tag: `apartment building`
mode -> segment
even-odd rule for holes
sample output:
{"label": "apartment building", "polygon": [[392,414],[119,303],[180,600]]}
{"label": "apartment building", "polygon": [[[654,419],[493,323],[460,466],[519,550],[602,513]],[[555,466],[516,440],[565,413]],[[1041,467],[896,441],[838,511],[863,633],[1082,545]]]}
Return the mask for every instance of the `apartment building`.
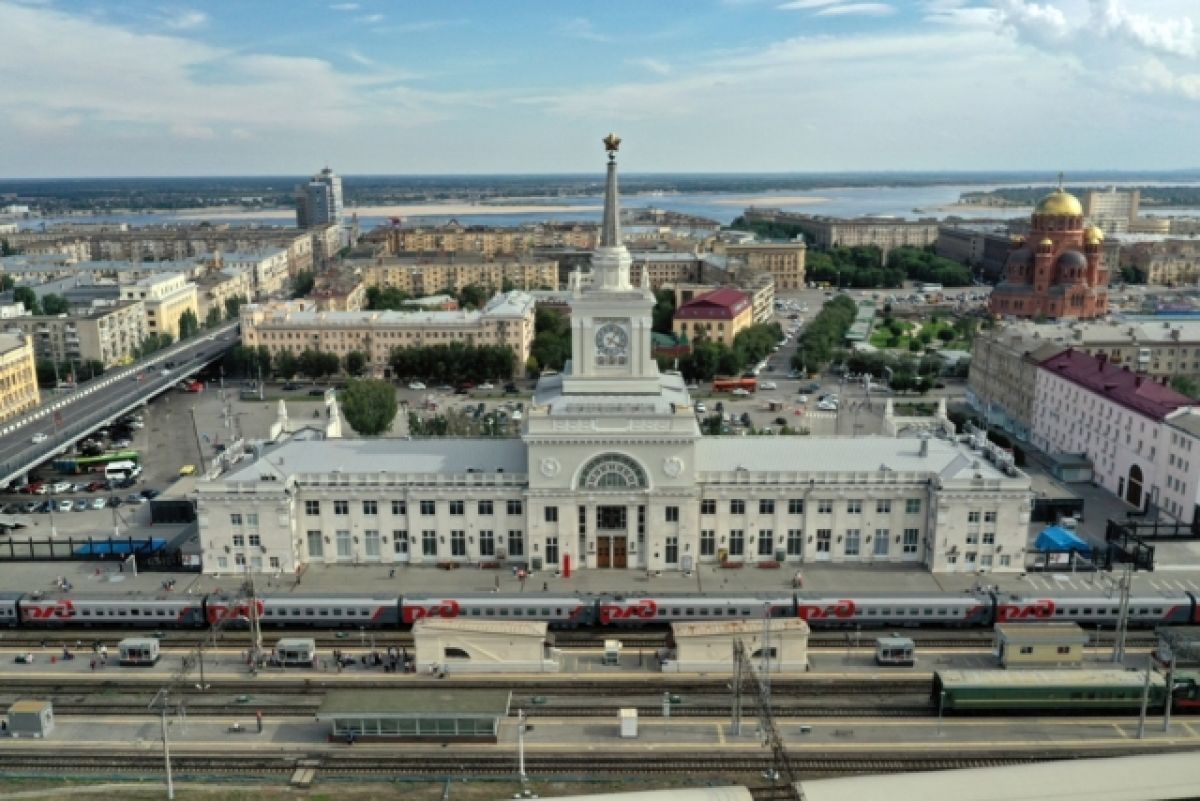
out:
{"label": "apartment building", "polygon": [[264,248],[259,250],[246,252],[239,251],[223,253],[219,256],[224,266],[244,272],[250,277],[253,287],[252,297],[259,300],[284,293],[289,287],[289,260],[287,251],[282,248]]}
{"label": "apartment building", "polygon": [[0,334],[0,422],[13,418],[39,405],[40,399],[33,346],[28,337],[23,334],[8,332]]}
{"label": "apartment building", "polygon": [[806,244],[802,241],[769,241],[738,243],[727,243],[719,241],[713,244],[714,252],[739,260],[751,271],[768,273],[773,277],[776,290],[797,290],[805,288]]}
{"label": "apartment building", "polygon": [[731,347],[738,333],[754,323],[751,299],[747,294],[731,287],[722,287],[696,296],[677,308],[673,317],[672,329],[677,338],[686,337],[690,342],[707,341],[721,343]]}
{"label": "apartment building", "polygon": [[1104,356],[1109,364],[1124,367],[1160,382],[1178,375],[1200,378],[1200,321],[1122,321],[1105,320],[1048,323],[1012,322],[979,332],[974,340],[967,392],[967,401],[993,425],[1023,440],[1029,440],[1034,416],[1034,382],[1040,362],[1069,348],[1095,356]]}
{"label": "apartment building", "polygon": [[747,221],[775,222],[794,226],[803,232],[807,242],[818,249],[825,250],[835,247],[856,247],[871,246],[879,248],[885,256],[893,248],[905,246],[926,247],[934,243],[938,235],[938,221],[933,218],[914,220],[881,217],[841,218],[805,214],[772,209],[750,207],[742,214]]}
{"label": "apartment building", "polygon": [[1122,240],[1119,260],[1122,266],[1132,267],[1139,272],[1147,284],[1166,286],[1188,286],[1200,283],[1200,241],[1192,239],[1173,239],[1155,237],[1148,239]]}
{"label": "apartment building", "polygon": [[422,296],[449,290],[459,291],[467,286],[474,285],[498,291],[506,287],[521,290],[558,289],[558,266],[552,260],[499,259],[473,254],[462,255],[431,257],[418,256],[384,257],[365,264],[350,262],[360,269],[364,284],[368,287],[393,287],[412,296]]}
{"label": "apartment building", "polygon": [[202,323],[207,320],[211,310],[216,309],[222,320],[227,316],[227,301],[238,298],[247,303],[254,297],[254,283],[249,273],[240,269],[229,266],[209,269],[195,279],[199,319]]}
{"label": "apartment building", "polygon": [[535,247],[564,246],[587,250],[593,249],[598,241],[598,226],[590,223],[545,223],[513,227],[465,226],[453,220],[442,226],[393,227],[388,232],[388,252],[396,256],[411,253],[471,253],[488,256],[512,256],[525,253]]}
{"label": "apartment building", "polygon": [[127,363],[134,358],[135,350],[141,345],[147,334],[145,307],[141,300],[125,300],[106,304],[98,304],[89,309],[61,315],[27,315],[10,320],[8,325],[22,330],[31,344],[38,360],[65,363],[96,361],[107,367]]}
{"label": "apartment building", "polygon": [[514,352],[516,371],[524,370],[534,335],[534,299],[526,293],[514,291],[495,295],[482,310],[400,312],[396,311],[317,311],[314,301],[290,301],[267,304],[251,304],[241,309],[242,339],[246,347],[266,346],[273,354],[286,350],[298,354],[307,349],[335,354],[342,358],[354,350],[367,355],[369,370],[376,375],[388,375],[392,349],[441,345],[457,342],[470,346],[505,346]]}
{"label": "apartment building", "polygon": [[988,280],[997,280],[1002,276],[1009,254],[1013,247],[1014,235],[1009,232],[1008,224],[984,223],[969,224],[957,223],[945,223],[938,226],[938,236],[933,248],[936,255],[953,260],[970,267]]}
{"label": "apartment building", "polygon": [[[775,314],[775,289],[774,280],[770,274],[756,273],[739,277],[743,280],[735,281],[729,285],[747,294],[751,300],[753,323],[757,324],[773,322]],[[675,307],[680,307],[694,298],[718,288],[712,284],[681,283],[665,284],[660,288],[673,290],[675,297]]]}
{"label": "apartment building", "polygon": [[358,272],[351,269],[334,269],[320,273],[316,278],[314,287],[309,296],[321,311],[360,311],[367,305],[366,290],[367,286]]}
{"label": "apartment building", "polygon": [[191,311],[200,322],[197,286],[185,275],[176,273],[149,276],[121,287],[122,300],[139,300],[144,304],[147,334],[168,335],[177,340],[179,336],[179,321],[184,312]]}
{"label": "apartment building", "polygon": [[1171,436],[1164,423],[1169,414],[1192,405],[1191,400],[1162,383],[1129,369],[1128,365],[1114,365],[1105,356],[1095,356],[1069,349],[1040,363],[1037,377],[1032,445],[1049,454],[1083,454],[1092,462],[1093,480],[1134,508],[1143,509],[1152,502],[1160,503],[1162,476],[1159,469]]}
{"label": "apartment building", "polygon": [[1140,198],[1140,190],[1124,191],[1117,191],[1114,186],[1106,190],[1088,191],[1084,199],[1084,214],[1090,223],[1098,227],[1107,235],[1129,232],[1137,220]]}

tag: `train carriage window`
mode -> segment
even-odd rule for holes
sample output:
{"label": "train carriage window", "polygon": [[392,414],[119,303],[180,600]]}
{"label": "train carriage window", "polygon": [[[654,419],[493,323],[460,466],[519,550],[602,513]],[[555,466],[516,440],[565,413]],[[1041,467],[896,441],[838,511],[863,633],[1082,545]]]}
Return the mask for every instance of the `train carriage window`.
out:
{"label": "train carriage window", "polygon": [[886,617],[891,615],[891,610],[888,608],[882,608],[880,611],[880,617]]}
{"label": "train carriage window", "polygon": [[293,609],[291,610],[290,611],[291,615],[296,616],[300,616],[301,613],[299,609]]}
{"label": "train carriage window", "polygon": [[140,616],[141,612],[141,610],[135,608],[130,610],[129,609],[130,616]]}
{"label": "train carriage window", "polygon": [[698,613],[702,616],[709,616],[710,610],[707,608],[700,608]]}
{"label": "train carriage window", "polygon": [[1085,615],[1091,615],[1093,611],[1091,608],[1083,608],[1081,612]]}
{"label": "train carriage window", "polygon": [[943,616],[947,616],[951,614],[951,610],[944,608],[940,608],[937,610],[937,614]]}
{"label": "train carriage window", "polygon": [[481,610],[477,608],[473,608],[469,610],[469,615],[478,617],[481,613]]}
{"label": "train carriage window", "polygon": [[919,609],[913,608],[909,610],[909,612],[912,617],[915,617],[919,615]]}
{"label": "train carriage window", "polygon": [[689,617],[695,616],[695,612],[694,608],[687,608],[685,612],[685,614]]}
{"label": "train carriage window", "polygon": [[1079,612],[1078,608],[1071,608],[1068,613],[1072,616],[1076,616],[1080,613]]}
{"label": "train carriage window", "polygon": [[680,608],[672,608],[671,613],[672,617],[679,617],[680,615]]}
{"label": "train carriage window", "polygon": [[1060,607],[1054,610],[1054,615],[1059,616],[1063,616],[1066,614],[1066,610]]}
{"label": "train carriage window", "polygon": [[[544,608],[540,610],[543,617],[549,617],[551,613],[549,609]],[[556,616],[561,616],[561,610],[556,610]]]}
{"label": "train carriage window", "polygon": [[1163,613],[1163,609],[1161,608],[1155,608],[1152,610],[1154,615],[1160,615]]}
{"label": "train carriage window", "polygon": [[496,615],[496,611],[490,608],[485,610],[485,616],[491,617]]}
{"label": "train carriage window", "polygon": [[329,615],[329,610],[327,609],[320,609],[319,612],[319,616],[325,617]]}
{"label": "train carriage window", "polygon": [[310,617],[314,615],[314,609],[312,608],[306,608],[305,611],[306,616]]}
{"label": "train carriage window", "polygon": [[503,616],[509,616],[510,610],[506,608],[504,608],[500,610],[500,615]]}
{"label": "train carriage window", "polygon": [[734,608],[731,607],[726,610],[727,615],[731,616],[736,615],[738,610]]}
{"label": "train carriage window", "polygon": [[[339,609],[333,609],[332,611],[335,616],[343,616],[343,612],[342,609],[338,608]],[[323,614],[325,614],[324,611]]]}
{"label": "train carriage window", "polygon": [[82,609],[82,616],[86,617],[91,615],[92,614],[91,610],[86,609]]}
{"label": "train carriage window", "polygon": [[512,612],[513,616],[521,616],[524,614],[523,610],[519,608],[515,608]]}
{"label": "train carriage window", "polygon": [[929,616],[933,616],[934,613],[932,609],[925,609],[924,611],[924,615],[928,617]]}
{"label": "train carriage window", "polygon": [[119,616],[126,616],[127,614],[126,610],[122,609],[118,611]]}

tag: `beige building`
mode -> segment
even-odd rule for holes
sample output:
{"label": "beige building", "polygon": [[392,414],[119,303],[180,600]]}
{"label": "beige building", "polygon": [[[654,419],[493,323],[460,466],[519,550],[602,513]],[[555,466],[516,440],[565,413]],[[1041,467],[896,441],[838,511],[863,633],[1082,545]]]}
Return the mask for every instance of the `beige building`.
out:
{"label": "beige building", "polygon": [[1117,191],[1114,186],[1107,190],[1087,192],[1084,199],[1084,215],[1091,224],[1097,226],[1107,235],[1129,232],[1137,220],[1140,197],[1140,192],[1136,189],[1132,191]]}
{"label": "beige building", "polygon": [[1010,668],[1069,667],[1078,668],[1082,666],[1085,648],[1090,636],[1077,623],[1055,622],[1037,622],[1033,623],[997,623],[994,628],[994,649],[1001,667]]}
{"label": "beige building", "polygon": [[184,274],[169,273],[143,278],[131,284],[120,287],[122,300],[141,300],[145,307],[146,325],[147,334],[167,334],[178,341],[180,316],[187,311],[191,311],[200,320],[197,287]]}
{"label": "beige building", "polygon": [[141,300],[126,300],[112,305],[97,306],[85,313],[56,315],[24,316],[11,320],[10,325],[18,327],[25,333],[35,351],[37,359],[62,363],[89,361],[97,361],[108,367],[129,362],[147,334],[145,308]]}
{"label": "beige building", "polygon": [[886,258],[887,251],[897,247],[926,247],[934,243],[938,236],[938,221],[933,218],[917,220],[877,217],[841,218],[802,214],[775,209],[749,208],[743,214],[747,221],[759,220],[796,226],[801,230],[809,243],[818,249],[825,250],[835,247],[878,247]]}
{"label": "beige building", "polygon": [[211,269],[195,280],[197,294],[198,316],[201,323],[207,320],[211,309],[216,308],[223,320],[227,315],[226,301],[239,297],[245,302],[250,301],[254,294],[252,279],[248,273],[232,267],[225,267],[218,269]]}
{"label": "beige building", "polygon": [[318,275],[310,298],[314,300],[321,311],[359,311],[365,308],[367,301],[366,291],[367,285],[355,270],[334,268]]}
{"label": "beige building", "polygon": [[388,251],[398,256],[407,253],[469,253],[492,256],[505,255],[510,256],[522,254],[535,247],[554,246],[566,246],[588,250],[594,248],[598,240],[598,225],[578,223],[547,223],[515,227],[465,226],[453,220],[442,226],[420,226],[413,228],[397,227],[389,230]]}
{"label": "beige building", "polygon": [[365,353],[371,374],[386,375],[389,369],[389,357],[393,349],[442,345],[458,342],[470,346],[506,346],[514,352],[516,371],[524,370],[534,335],[534,299],[521,291],[495,295],[481,311],[432,311],[408,312],[386,311],[328,312],[318,311],[313,301],[288,301],[263,305],[253,304],[241,308],[242,340],[246,347],[266,346],[273,354],[286,350],[298,354],[308,349],[334,354],[341,358],[354,351]]}
{"label": "beige building", "polygon": [[968,402],[987,418],[988,422],[1026,441],[1031,437],[1035,408],[1035,387],[1038,363],[1070,347],[1095,356],[1105,356],[1111,364],[1121,365],[1160,381],[1179,375],[1200,378],[1200,321],[1177,321],[1160,323],[1111,321],[1043,323],[1022,320],[979,332],[974,340],[967,394]]}
{"label": "beige building", "polygon": [[696,296],[677,308],[673,317],[672,330],[677,337],[686,337],[690,343],[702,340],[721,343],[731,347],[738,333],[753,324],[753,312],[750,297],[745,293],[730,287],[722,287]]}
{"label": "beige building", "polygon": [[1132,267],[1140,273],[1148,284],[1170,286],[1195,285],[1200,279],[1200,240],[1190,239],[1162,239],[1150,241],[1123,242],[1120,251],[1120,262],[1122,266]]}
{"label": "beige building", "polygon": [[0,421],[8,420],[38,405],[40,401],[33,346],[29,338],[21,334],[5,333],[0,335]]}
{"label": "beige building", "polygon": [[723,253],[733,259],[740,259],[750,271],[769,273],[774,279],[775,290],[796,290],[805,288],[806,244],[801,241],[782,242],[714,243],[714,252]]}
{"label": "beige building", "polygon": [[[753,324],[770,323],[774,318],[775,287],[773,278],[766,274],[752,274],[743,281],[734,282],[733,286],[750,296],[752,307]],[[661,288],[673,290],[675,295],[675,307],[680,307],[694,298],[718,288],[712,284],[677,283],[665,285]]]}
{"label": "beige building", "polygon": [[558,289],[558,266],[550,260],[500,259],[467,255],[448,257],[425,257],[413,256],[381,258],[361,266],[363,282],[368,287],[393,287],[414,297],[438,293],[447,290],[459,291],[471,285],[499,291],[506,286],[520,290]]}
{"label": "beige building", "polygon": [[286,250],[281,248],[264,248],[256,251],[223,253],[220,258],[224,266],[246,273],[250,277],[254,291],[252,297],[261,300],[284,293],[289,287],[290,272],[288,254]]}

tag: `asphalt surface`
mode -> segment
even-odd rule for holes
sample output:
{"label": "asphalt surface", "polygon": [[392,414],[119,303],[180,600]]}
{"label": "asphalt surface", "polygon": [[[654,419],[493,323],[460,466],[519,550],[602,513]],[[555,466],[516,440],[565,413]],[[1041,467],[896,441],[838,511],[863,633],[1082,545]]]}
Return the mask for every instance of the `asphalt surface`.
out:
{"label": "asphalt surface", "polygon": [[[66,394],[48,396],[39,408],[5,424],[0,430],[0,482],[7,484],[41,462],[64,450],[88,433],[113,420],[149,398],[168,390],[185,377],[194,373],[238,342],[237,325],[235,321],[159,352],[128,367],[114,369]],[[172,361],[176,366],[164,373],[164,363]],[[43,442],[33,442],[34,436],[40,434],[46,437]]]}

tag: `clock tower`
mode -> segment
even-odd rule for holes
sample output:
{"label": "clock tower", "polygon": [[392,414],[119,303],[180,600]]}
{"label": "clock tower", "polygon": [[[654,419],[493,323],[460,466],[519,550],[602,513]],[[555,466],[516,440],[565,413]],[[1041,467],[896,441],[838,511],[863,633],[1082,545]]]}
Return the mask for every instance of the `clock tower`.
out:
{"label": "clock tower", "polygon": [[634,287],[630,279],[631,257],[621,239],[616,156],[621,139],[610,133],[604,140],[608,158],[602,230],[599,246],[593,255],[590,284],[585,286],[583,277],[575,273],[571,278],[572,301],[572,357],[563,377],[562,387],[564,394],[659,394],[661,386],[657,365],[651,354],[652,309],[656,301],[645,274],[640,287]]}

